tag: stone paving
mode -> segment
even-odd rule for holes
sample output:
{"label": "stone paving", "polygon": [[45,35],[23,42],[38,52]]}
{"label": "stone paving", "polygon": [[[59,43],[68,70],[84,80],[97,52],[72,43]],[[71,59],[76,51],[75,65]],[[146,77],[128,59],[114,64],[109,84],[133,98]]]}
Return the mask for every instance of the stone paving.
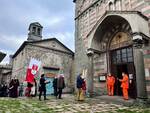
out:
{"label": "stone paving", "polygon": [[[96,98],[86,98],[86,100],[81,102],[75,100],[75,97],[72,95],[63,95],[63,99],[56,99],[52,96],[49,96],[48,98],[49,100],[44,101],[40,101],[36,98],[29,99],[24,97],[22,98],[15,99],[9,98],[0,98],[0,113],[150,113],[150,108],[145,108],[132,106],[128,106],[128,107],[123,105],[122,102],[119,104],[115,104],[114,102],[108,101],[104,101],[105,99],[108,96],[104,97]],[[105,98],[103,100],[102,98]],[[120,99],[121,101],[121,98]]]}
{"label": "stone paving", "polygon": [[89,98],[84,101],[85,102],[80,102],[76,101],[74,97],[72,96],[68,96],[67,98],[67,96],[62,99],[64,100],[52,100],[49,102],[47,102],[48,107],[51,109],[52,109],[57,112],[68,113],[111,113],[109,112],[113,113],[117,113],[117,109],[118,110],[128,109],[130,107],[126,107],[122,105],[112,104],[114,103],[108,103],[103,101],[99,101],[94,99],[89,99]]}

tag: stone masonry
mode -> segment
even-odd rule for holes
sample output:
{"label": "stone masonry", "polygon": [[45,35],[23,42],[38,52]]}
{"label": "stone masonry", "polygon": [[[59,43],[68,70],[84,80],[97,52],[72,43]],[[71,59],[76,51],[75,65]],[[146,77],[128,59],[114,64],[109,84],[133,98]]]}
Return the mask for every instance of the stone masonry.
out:
{"label": "stone masonry", "polygon": [[[147,21],[143,27],[141,26],[140,30],[137,32],[144,32],[148,37],[150,32],[150,24],[148,29],[147,25],[148,21],[150,23],[150,1],[148,0],[74,0],[75,4],[75,74],[76,76],[84,70],[89,68],[88,67],[89,61],[87,55],[87,51],[91,46],[92,48],[91,44],[92,42],[97,49],[100,45],[102,49],[108,43],[107,38],[111,36],[112,32],[116,32],[115,29],[110,26],[111,30],[110,32],[109,29],[109,23],[110,22],[106,23],[108,27],[108,31],[104,31],[102,32],[106,32],[103,39],[106,39],[104,43],[100,43],[99,44],[100,40],[95,40],[95,42],[90,41],[97,36],[98,35],[94,36],[93,33],[100,29],[100,27],[98,27],[99,23],[105,18],[105,15],[111,16],[121,14],[123,11],[124,15],[124,18],[128,18],[128,20],[132,22],[130,23],[134,23],[134,22],[138,25],[140,21],[141,23],[140,17],[131,16],[132,14],[130,13],[138,12],[142,14],[143,16],[147,18]],[[94,72],[97,70],[101,70],[96,67],[102,68],[104,73],[107,73],[110,67],[109,64],[108,57],[107,53],[99,55],[99,53],[94,53],[94,64],[95,68]],[[120,30],[128,32],[129,34],[131,33],[131,29],[128,23],[120,23],[121,27],[122,26]],[[145,62],[147,75],[147,79],[149,79],[150,77],[150,68],[146,62]],[[99,85],[97,78],[94,78],[95,82],[94,80],[95,87]],[[100,60],[98,61],[105,65],[96,66],[97,63],[96,60]],[[149,52],[146,52],[146,59],[145,61],[148,61],[149,57]],[[105,87],[105,82],[103,82],[99,88],[100,90],[101,88],[100,87]],[[146,51],[150,50],[149,45],[145,48],[145,52]],[[116,21],[114,20],[108,20],[110,21],[114,21],[114,23],[115,23],[121,21],[116,19]],[[102,39],[102,34],[99,34],[99,38],[101,37]],[[105,93],[105,90],[100,92]],[[135,27],[134,29],[138,29],[138,26],[137,28]],[[135,22],[135,18],[137,19],[136,22]]]}
{"label": "stone masonry", "polygon": [[[26,41],[23,43],[13,56],[13,65],[12,74],[12,78],[16,76],[20,81],[20,82],[24,82],[26,77],[26,72],[31,58],[34,58],[41,61],[41,66],[39,70],[38,76],[40,77],[41,74],[46,74],[47,76],[51,76],[51,74],[64,74],[66,86],[66,91],[71,91],[73,87],[73,59],[74,53],[55,38],[44,39],[38,40],[33,40],[34,39],[36,35],[34,33],[34,38],[32,38],[32,34],[30,34],[30,39],[32,39],[32,40]],[[37,26],[37,27],[41,27],[42,28],[41,26]],[[39,35],[37,38],[39,39]],[[32,26],[29,27],[32,28]],[[31,33],[33,32],[31,31],[30,31]],[[54,77],[53,75],[52,77]],[[32,24],[33,26],[33,23]]]}

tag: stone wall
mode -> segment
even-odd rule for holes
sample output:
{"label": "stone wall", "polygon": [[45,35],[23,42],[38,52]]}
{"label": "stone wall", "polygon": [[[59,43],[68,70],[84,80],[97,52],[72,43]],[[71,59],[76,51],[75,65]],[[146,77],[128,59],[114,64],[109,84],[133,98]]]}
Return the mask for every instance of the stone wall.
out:
{"label": "stone wall", "polygon": [[56,40],[50,40],[52,41],[44,40],[46,41],[38,42],[34,43],[34,45],[38,45],[44,47],[48,47],[52,49],[55,49],[56,51],[56,49],[64,52],[68,52],[68,49],[65,49],[61,44],[56,42]]}
{"label": "stone wall", "polygon": [[12,65],[7,64],[5,65],[0,65],[0,84],[4,84],[5,83],[9,84],[11,78],[12,70]]}
{"label": "stone wall", "polygon": [[[26,75],[26,71],[29,64],[31,58],[34,58],[41,61],[41,66],[38,74],[39,78],[41,74],[45,73],[53,73],[53,70],[48,70],[43,68],[43,66],[49,67],[53,67],[60,68],[62,71],[65,77],[66,86],[67,86],[66,90],[68,91],[71,90],[73,82],[72,77],[73,59],[73,55],[68,53],[69,54],[65,53],[55,50],[57,51],[54,50],[42,47],[34,46],[36,45],[32,45],[28,44],[30,45],[26,45],[24,49],[14,58],[13,67],[13,76],[17,76],[17,77],[22,83],[25,79]],[[57,71],[56,74],[59,74],[59,71]]]}
{"label": "stone wall", "polygon": [[[86,51],[88,47],[89,41],[88,36],[90,32],[93,28],[94,26],[107,10],[116,11],[114,10],[125,11],[139,11],[143,14],[149,18],[150,18],[150,1],[148,0],[122,0],[122,3],[121,0],[76,0],[75,17],[75,75],[76,75],[82,72],[83,69],[87,68],[88,63],[88,59],[86,53]],[[95,83],[95,86],[102,87],[100,85],[99,86],[97,80]],[[95,67],[97,65],[96,61],[95,63]],[[103,86],[105,87],[104,83],[102,82]],[[95,90],[97,90],[96,87],[95,88]],[[150,24],[149,25],[150,27]]]}
{"label": "stone wall", "polygon": [[[87,47],[88,41],[87,36],[88,34],[96,23],[102,16],[105,12],[106,10],[110,10],[131,11],[138,11],[142,12],[145,16],[150,17],[150,5],[149,7],[150,2],[149,1],[139,0],[124,0],[121,2],[119,2],[119,5],[117,5],[117,1],[120,1],[120,0],[90,0],[86,0],[83,2],[79,0],[77,0],[76,5],[76,21],[78,22],[78,26],[76,26],[76,29],[79,29],[80,33],[77,35],[83,39],[85,47]],[[110,9],[109,7],[109,3],[111,3],[111,1],[112,1],[113,9]],[[118,8],[119,7],[121,8]]]}
{"label": "stone wall", "polygon": [[148,94],[149,94],[148,96],[150,97],[150,49],[148,46],[147,48],[145,48],[143,52],[144,53],[144,57],[145,71],[146,81]]}
{"label": "stone wall", "polygon": [[13,57],[13,63],[12,74],[12,78],[16,77],[21,81],[19,82],[23,82],[25,80],[24,77],[26,74],[27,65],[25,61],[26,55],[26,47],[24,48],[23,49],[14,59]]}

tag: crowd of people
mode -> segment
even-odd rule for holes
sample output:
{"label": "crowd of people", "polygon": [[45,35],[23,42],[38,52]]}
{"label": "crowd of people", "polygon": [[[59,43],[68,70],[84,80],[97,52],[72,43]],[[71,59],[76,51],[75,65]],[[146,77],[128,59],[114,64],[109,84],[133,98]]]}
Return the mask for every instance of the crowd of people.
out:
{"label": "crowd of people", "polygon": [[18,95],[19,80],[15,78],[16,79],[12,79],[9,84],[8,86],[6,83],[5,83],[1,85],[0,86],[0,97],[9,97],[7,96],[14,98],[18,97],[19,93]]}
{"label": "crowd of people", "polygon": [[[50,83],[50,81],[47,81],[44,74],[42,74],[40,79],[39,81],[39,85],[37,85],[37,83],[35,79],[34,78],[34,82],[27,82],[26,86],[25,87],[23,83],[19,83],[19,80],[15,78],[11,80],[9,84],[7,85],[6,83],[1,85],[0,83],[0,97],[8,97],[17,98],[18,96],[35,97],[39,91],[39,100],[41,100],[42,93],[44,96],[44,100],[47,100],[46,95],[46,84]],[[65,87],[65,83],[63,74],[59,74],[61,75],[56,76],[53,81],[54,95],[56,98],[61,99],[62,99],[62,91]]]}
{"label": "crowd of people", "polygon": [[[129,80],[128,75],[124,72],[122,72],[122,79],[116,78],[115,77],[115,76],[110,73],[106,76],[106,82],[107,92],[109,96],[114,96],[114,92],[115,92],[114,90],[116,79],[120,82],[121,82],[121,86],[120,86],[122,89],[123,96],[124,100],[128,100],[129,98],[128,94],[129,84]],[[77,100],[82,101],[85,99],[86,91],[86,81],[82,74],[79,74],[77,77],[76,83],[77,93]]]}
{"label": "crowd of people", "polygon": [[[61,74],[57,76],[56,75],[53,81],[54,95],[56,98],[56,99],[59,98],[57,99],[62,99],[62,91],[65,87],[65,85],[64,76]],[[41,97],[43,92],[44,98],[44,100],[47,100],[46,95],[46,84],[47,84],[51,81],[46,81],[44,75],[45,74],[42,74],[40,79],[39,94],[39,99],[41,102]]]}
{"label": "crowd of people", "polygon": [[[25,96],[30,97],[35,97],[37,94],[37,89],[38,89],[39,95],[39,99],[41,102],[41,98],[42,94],[44,96],[44,100],[47,100],[46,95],[46,84],[49,84],[51,81],[46,80],[45,76],[46,75],[42,74],[40,79],[39,82],[38,88],[37,88],[37,84],[35,79],[34,82],[30,83],[29,81],[27,84],[27,86],[25,92]],[[65,87],[64,76],[61,74],[57,76],[56,75],[53,81],[54,97],[55,95],[57,99],[57,96],[60,100],[62,97],[62,91]]]}
{"label": "crowd of people", "polygon": [[[5,97],[10,96],[8,97],[16,98],[19,96],[35,97],[36,96],[38,91],[39,91],[39,100],[41,100],[41,97],[43,93],[44,99],[45,100],[47,100],[46,95],[46,84],[50,83],[50,81],[47,81],[45,78],[44,74],[42,74],[40,79],[38,87],[37,88],[37,83],[35,79],[34,78],[34,82],[30,83],[31,82],[27,82],[27,85],[25,89],[23,83],[19,83],[19,80],[15,78],[10,81],[9,85],[8,85],[5,83],[1,85],[0,86],[0,97]],[[86,91],[86,82],[85,77],[81,74],[80,73],[77,77],[76,81],[77,95],[77,100],[82,101],[85,99]],[[65,87],[65,85],[64,76],[61,74],[56,76],[55,77],[53,81],[54,96],[59,99],[63,98],[62,97],[62,91]],[[121,82],[121,86],[120,86],[122,89],[123,97],[126,101],[127,100],[129,99],[128,93],[129,85],[129,79],[127,74],[123,72],[122,73],[122,79],[116,79]],[[109,96],[113,96],[114,94],[114,87],[116,80],[115,76],[110,73],[109,73],[106,78],[106,82],[107,90]]]}

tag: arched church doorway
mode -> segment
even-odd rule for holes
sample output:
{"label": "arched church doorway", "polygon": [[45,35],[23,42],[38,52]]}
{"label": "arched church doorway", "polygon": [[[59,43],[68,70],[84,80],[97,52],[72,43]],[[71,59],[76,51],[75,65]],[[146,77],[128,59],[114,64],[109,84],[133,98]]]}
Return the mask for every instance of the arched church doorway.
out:
{"label": "arched church doorway", "polygon": [[[136,75],[134,63],[133,47],[132,38],[132,29],[128,21],[124,18],[120,16],[114,15],[110,15],[112,16],[106,16],[96,29],[92,39],[91,46],[91,48],[95,51],[94,56],[95,54],[94,59],[94,76],[98,75],[100,76],[102,75],[103,76],[110,72],[115,75],[116,78],[115,89],[114,94],[117,95],[121,96],[122,94],[121,83],[117,79],[121,79],[122,77],[122,72],[126,72],[129,76],[130,81],[129,86],[129,96],[132,98],[136,98],[136,91],[137,93],[136,86]],[[105,86],[104,85],[104,84],[100,82],[99,87]],[[94,87],[98,87],[96,83]]]}
{"label": "arched church doorway", "polygon": [[122,94],[121,84],[118,79],[122,79],[122,72],[124,72],[128,74],[129,76],[129,96],[132,98],[136,98],[136,79],[135,72],[134,61],[133,52],[133,48],[131,44],[132,43],[130,35],[127,34],[129,33],[119,32],[112,38],[111,42],[110,40],[109,55],[111,57],[107,60],[110,60],[110,72],[114,74],[116,78],[115,88],[114,92],[116,96],[117,95],[121,96]]}

